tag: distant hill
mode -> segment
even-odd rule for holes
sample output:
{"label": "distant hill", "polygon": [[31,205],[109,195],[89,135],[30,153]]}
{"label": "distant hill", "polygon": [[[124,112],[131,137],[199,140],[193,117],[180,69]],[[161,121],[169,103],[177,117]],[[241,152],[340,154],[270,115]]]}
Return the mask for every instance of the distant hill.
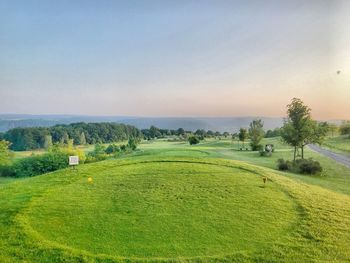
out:
{"label": "distant hill", "polygon": [[205,118],[139,118],[125,119],[121,122],[128,124],[133,125],[139,128],[148,128],[152,125],[160,128],[169,129],[176,129],[180,127],[184,128],[186,130],[194,131],[198,129],[202,129],[222,132],[226,131],[230,132],[234,132],[238,131],[240,127],[248,127],[250,122],[254,119],[258,118],[263,120],[265,129],[272,129],[281,126],[283,122],[282,118],[253,117],[236,117],[214,118],[210,118]]}
{"label": "distant hill", "polygon": [[194,131],[197,129],[203,129],[224,132],[224,131],[235,132],[241,127],[248,127],[250,122],[255,118],[259,118],[263,120],[265,129],[271,129],[282,126],[283,118],[253,117],[189,117],[137,117],[115,116],[89,116],[67,115],[36,115],[14,114],[0,114],[0,132],[4,132],[10,129],[18,127],[47,127],[59,124],[66,124],[78,122],[116,122],[133,125],[141,129],[148,128],[152,125],[165,129],[172,129],[183,128],[186,130]]}

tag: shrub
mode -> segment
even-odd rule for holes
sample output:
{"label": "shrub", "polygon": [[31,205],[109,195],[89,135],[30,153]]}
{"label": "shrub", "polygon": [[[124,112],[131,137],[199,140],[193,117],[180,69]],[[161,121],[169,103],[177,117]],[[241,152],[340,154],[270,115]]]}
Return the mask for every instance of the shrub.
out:
{"label": "shrub", "polygon": [[198,137],[196,136],[190,136],[188,139],[190,145],[194,145],[199,143],[200,141]]}
{"label": "shrub", "polygon": [[13,177],[15,176],[15,172],[13,166],[14,165],[0,165],[0,176],[7,177]]}
{"label": "shrub", "polygon": [[262,146],[264,145],[251,143],[251,147],[252,151],[262,151],[264,147]]}
{"label": "shrub", "polygon": [[308,174],[312,175],[320,173],[323,169],[320,164],[320,163],[310,158],[311,159],[300,159],[296,160],[295,165],[298,170],[299,173],[304,174]]}
{"label": "shrub", "polygon": [[287,160],[286,161],[283,159],[278,159],[277,162],[277,166],[278,170],[285,171],[291,170],[293,166],[292,167],[292,162],[291,162]]}
{"label": "shrub", "polygon": [[106,154],[106,149],[102,144],[96,143],[95,146],[94,150],[88,153],[86,160],[87,163],[95,162],[104,160],[108,158],[109,157],[107,153]]}
{"label": "shrub", "polygon": [[64,168],[68,166],[68,154],[64,152],[50,152],[45,154],[36,156],[32,156],[25,158],[19,160],[14,163],[13,168],[13,172],[12,176],[21,177],[33,176],[42,174]]}
{"label": "shrub", "polygon": [[110,154],[111,154],[115,153],[120,152],[120,147],[115,144],[111,144],[105,149],[105,153]]}
{"label": "shrub", "polygon": [[284,171],[293,171],[302,174],[307,174],[312,175],[320,173],[323,170],[319,162],[315,161],[310,158],[311,159],[299,159],[294,162],[288,161],[283,160],[285,159],[278,159],[278,163],[277,166],[279,170]]}
{"label": "shrub", "polygon": [[350,122],[348,121],[344,122],[341,125],[339,130],[341,135],[350,135]]}
{"label": "shrub", "polygon": [[137,142],[136,139],[132,138],[129,138],[127,146],[129,148],[132,150],[136,150],[137,146]]}
{"label": "shrub", "polygon": [[272,152],[263,150],[260,150],[260,152],[259,150],[260,156],[265,157],[271,157],[272,156]]}

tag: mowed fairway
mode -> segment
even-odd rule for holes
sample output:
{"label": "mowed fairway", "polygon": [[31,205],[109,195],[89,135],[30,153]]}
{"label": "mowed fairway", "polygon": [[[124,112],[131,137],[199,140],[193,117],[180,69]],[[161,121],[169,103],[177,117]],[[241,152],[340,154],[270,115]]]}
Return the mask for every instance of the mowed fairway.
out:
{"label": "mowed fairway", "polygon": [[[25,214],[28,223],[44,238],[72,247],[96,253],[127,257],[154,257],[169,258],[179,256],[188,257],[226,255],[234,251],[258,249],[270,245],[272,240],[289,232],[296,221],[295,203],[272,182],[267,188],[262,188],[262,182],[256,174],[236,168],[192,162],[159,162],[155,162],[121,165],[100,172],[94,176],[93,184],[86,183],[86,178],[82,178],[67,186],[58,187],[34,200]],[[258,229],[263,227],[264,231]]]}
{"label": "mowed fairway", "polygon": [[[203,149],[165,143],[170,149],[146,146],[139,154],[127,158],[110,160],[81,166],[76,170],[67,169],[32,178],[0,181],[0,262],[26,261],[31,262],[141,262],[216,262],[220,261],[233,262],[284,262],[337,261],[342,262],[350,260],[350,199],[348,195],[336,192],[286,176],[271,169],[236,161],[213,158],[214,153]],[[262,180],[263,176],[269,177],[266,186]],[[87,182],[90,176],[93,182]]]}

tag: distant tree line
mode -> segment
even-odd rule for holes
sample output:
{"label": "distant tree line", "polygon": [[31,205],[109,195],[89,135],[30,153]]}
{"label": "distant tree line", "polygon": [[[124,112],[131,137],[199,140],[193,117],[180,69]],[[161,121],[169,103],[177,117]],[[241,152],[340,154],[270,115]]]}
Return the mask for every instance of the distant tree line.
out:
{"label": "distant tree line", "polygon": [[182,136],[186,137],[188,135],[194,135],[201,139],[215,137],[223,136],[226,137],[230,136],[230,132],[226,132],[220,133],[219,131],[215,131],[215,132],[210,130],[198,129],[194,132],[190,131],[186,131],[182,128],[175,129],[164,129],[158,128],[154,126],[152,126],[148,129],[143,129],[141,130],[145,140],[147,140],[159,138],[165,138],[171,136]]}
{"label": "distant tree line", "polygon": [[344,122],[340,125],[339,130],[340,134],[343,135],[350,135],[350,121],[342,121]]}
{"label": "distant tree line", "polygon": [[183,136],[187,133],[189,133],[182,128],[176,129],[178,130],[170,129],[164,129],[158,128],[152,125],[149,129],[142,129],[141,131],[143,135],[144,139],[149,140],[159,138],[164,138],[170,136]]}
{"label": "distant tree line", "polygon": [[270,138],[277,137],[281,136],[281,128],[276,128],[272,130],[271,129],[267,130],[265,134],[265,138]]}
{"label": "distant tree line", "polygon": [[10,149],[18,151],[46,148],[53,144],[58,143],[67,144],[71,139],[74,145],[78,145],[102,143],[108,143],[126,140],[130,138],[135,138],[139,139],[143,137],[140,130],[133,126],[123,124],[111,123],[76,123],[65,125],[58,125],[50,127],[13,128],[0,136],[11,143]]}

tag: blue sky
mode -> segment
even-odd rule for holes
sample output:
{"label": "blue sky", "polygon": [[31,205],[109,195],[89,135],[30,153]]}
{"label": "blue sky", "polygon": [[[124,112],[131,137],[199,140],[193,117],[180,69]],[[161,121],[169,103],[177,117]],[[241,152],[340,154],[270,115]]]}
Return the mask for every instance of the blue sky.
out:
{"label": "blue sky", "polygon": [[312,107],[316,118],[348,118],[350,93],[349,88],[350,81],[349,20],[348,16],[350,4],[346,1],[174,1],[0,1],[0,94],[1,98],[0,113],[22,113],[45,114],[61,113],[99,115],[180,116],[245,116],[249,115],[284,116],[285,106],[293,97],[299,97]]}

